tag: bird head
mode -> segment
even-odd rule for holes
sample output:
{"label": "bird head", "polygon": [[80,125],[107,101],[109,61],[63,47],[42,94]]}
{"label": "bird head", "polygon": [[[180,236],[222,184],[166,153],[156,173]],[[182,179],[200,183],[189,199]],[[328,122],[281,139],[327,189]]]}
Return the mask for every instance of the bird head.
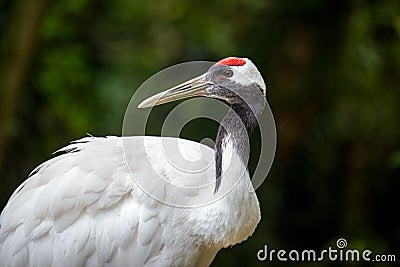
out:
{"label": "bird head", "polygon": [[264,97],[266,93],[266,86],[260,73],[254,64],[248,58],[229,57],[219,61],[210,67],[207,72],[195,78],[185,82],[165,91],[155,95],[143,101],[138,107],[143,108],[150,107],[186,98],[200,96],[214,98],[226,101],[229,105],[239,104],[243,102],[252,102],[257,100],[261,93]]}

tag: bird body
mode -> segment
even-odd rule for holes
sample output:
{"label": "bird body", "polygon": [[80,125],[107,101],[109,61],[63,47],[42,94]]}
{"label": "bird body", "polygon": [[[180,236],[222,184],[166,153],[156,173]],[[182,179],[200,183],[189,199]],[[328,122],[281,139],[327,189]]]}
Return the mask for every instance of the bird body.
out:
{"label": "bird body", "polygon": [[248,136],[257,123],[257,118],[264,108],[266,87],[259,72],[250,60],[239,58],[227,58],[216,63],[203,75],[147,99],[140,104],[139,109],[194,96],[212,97],[226,102],[232,107],[223,120],[218,131],[215,149],[192,141],[176,138],[142,136],[122,137],[88,137],[75,141],[61,150],[61,154],[45,162],[35,169],[28,178],[13,194],[0,216],[0,266],[75,266],[208,266],[220,249],[237,244],[247,239],[254,231],[260,219],[260,207],[247,170],[247,162],[249,154]]}
{"label": "bird body", "polygon": [[[146,166],[137,160],[147,155],[162,163],[156,166],[171,179],[180,177],[173,166],[163,159],[162,142],[171,143],[180,142],[181,151],[188,160],[196,160],[200,152],[213,156],[214,151],[207,146],[188,140],[173,138],[149,137],[108,137],[104,138],[86,137],[71,144],[59,152],[66,152],[40,165],[13,195],[1,215],[0,244],[0,252],[1,266],[133,266],[208,266],[221,248],[241,242],[251,235],[260,219],[259,205],[255,193],[249,193],[250,180],[246,171],[233,192],[210,204],[192,208],[179,208],[161,203],[142,191],[131,176],[146,175]],[[190,184],[198,183],[203,185],[205,176],[214,181],[215,166],[202,161],[208,174],[194,175]],[[191,199],[201,197],[194,192],[186,197],[178,192],[162,192],[162,194]],[[145,151],[136,149],[144,140],[150,144]],[[219,199],[220,195],[209,194],[210,200]],[[124,149],[133,150],[124,156]],[[152,178],[147,175],[148,182],[152,183]],[[127,165],[134,166],[130,172]]]}

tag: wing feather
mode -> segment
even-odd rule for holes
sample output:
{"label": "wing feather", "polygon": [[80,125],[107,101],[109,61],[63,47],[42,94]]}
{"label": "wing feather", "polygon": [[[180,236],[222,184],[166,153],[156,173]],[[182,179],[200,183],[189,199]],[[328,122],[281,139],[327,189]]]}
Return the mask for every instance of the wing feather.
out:
{"label": "wing feather", "polygon": [[54,230],[58,233],[62,232],[63,231],[68,227],[72,225],[72,224],[78,217],[82,212],[82,209],[79,207],[74,207],[76,208],[72,208],[69,210],[65,211],[58,216],[58,217],[54,219]]}
{"label": "wing feather", "polygon": [[155,235],[156,231],[159,229],[160,225],[158,218],[152,218],[146,221],[144,221],[140,219],[138,231],[138,239],[139,243],[143,246],[149,245]]}
{"label": "wing feather", "polygon": [[53,250],[49,249],[48,249],[52,244],[51,240],[46,238],[41,239],[30,242],[28,246],[28,250],[30,251],[29,264],[29,265],[33,266],[42,267],[50,267],[52,262],[53,252]]}
{"label": "wing feather", "polygon": [[28,238],[25,235],[21,227],[18,227],[13,234],[14,236],[13,241],[14,239],[13,246],[13,247],[11,251],[12,255],[16,255],[19,252],[26,246],[28,242]]}
{"label": "wing feather", "polygon": [[30,239],[33,240],[38,239],[42,237],[46,234],[51,230],[53,226],[53,222],[49,220],[46,220],[42,222],[33,230],[32,231],[30,235]]}
{"label": "wing feather", "polygon": [[[157,262],[166,265],[171,265],[174,259],[170,256],[162,258],[162,253],[170,253],[167,243],[172,242],[169,218],[172,216],[171,208],[150,197],[137,186],[132,176],[145,176],[151,192],[159,200],[163,200],[167,194],[175,197],[168,187],[159,186],[154,178],[148,174],[147,163],[143,159],[149,152],[158,163],[158,173],[165,174],[166,179],[174,179],[175,172],[167,163],[163,163],[166,159],[161,155],[158,138],[148,138],[153,144],[149,151],[135,150],[129,151],[129,155],[124,154],[122,138],[112,137],[102,138],[86,137],[70,144],[59,151],[65,153],[47,161],[34,170],[31,175],[15,192],[0,216],[0,248],[1,266],[127,266],[133,263],[137,266],[153,265]],[[129,141],[129,146],[135,149],[136,139],[132,137]],[[126,160],[133,161],[133,169],[127,169]],[[189,148],[193,146],[192,142],[186,141]],[[190,181],[191,186],[196,182]]]}
{"label": "wing feather", "polygon": [[14,255],[14,258],[12,264],[8,265],[14,267],[27,266],[28,260],[28,249],[27,247],[23,247],[18,253]]}

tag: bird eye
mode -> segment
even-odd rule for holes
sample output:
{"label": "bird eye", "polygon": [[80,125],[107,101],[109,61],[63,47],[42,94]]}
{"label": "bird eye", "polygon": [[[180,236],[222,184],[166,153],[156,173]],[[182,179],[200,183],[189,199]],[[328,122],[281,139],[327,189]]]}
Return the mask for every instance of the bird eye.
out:
{"label": "bird eye", "polygon": [[233,76],[233,71],[230,69],[226,69],[222,74],[227,78],[229,78]]}

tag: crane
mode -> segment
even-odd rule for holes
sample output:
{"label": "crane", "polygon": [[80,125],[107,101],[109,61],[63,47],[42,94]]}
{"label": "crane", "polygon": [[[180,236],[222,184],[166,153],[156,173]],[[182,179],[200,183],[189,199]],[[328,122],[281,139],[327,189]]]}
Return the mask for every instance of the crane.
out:
{"label": "crane", "polygon": [[[227,103],[230,107],[219,128],[214,149],[196,142],[177,138],[142,136],[118,137],[87,137],[74,141],[60,150],[61,154],[39,165],[12,195],[0,216],[0,266],[194,266],[208,266],[220,249],[242,242],[252,235],[261,218],[258,199],[252,187],[247,167],[248,147],[245,140],[257,124],[257,117],[264,108],[266,88],[263,78],[252,61],[246,58],[229,57],[219,61],[210,67],[206,73],[147,99],[140,104],[138,108],[146,108],[190,97],[200,96],[218,99]],[[174,168],[161,151],[163,145],[177,143],[186,158],[196,160],[199,149],[213,160],[213,164],[205,166],[200,172],[188,172]],[[179,207],[165,203],[176,200],[186,206]],[[167,186],[157,183],[159,178],[175,186]],[[169,157],[180,156],[172,152]],[[198,161],[197,165],[207,164]],[[149,156],[153,163],[149,164]]]}

